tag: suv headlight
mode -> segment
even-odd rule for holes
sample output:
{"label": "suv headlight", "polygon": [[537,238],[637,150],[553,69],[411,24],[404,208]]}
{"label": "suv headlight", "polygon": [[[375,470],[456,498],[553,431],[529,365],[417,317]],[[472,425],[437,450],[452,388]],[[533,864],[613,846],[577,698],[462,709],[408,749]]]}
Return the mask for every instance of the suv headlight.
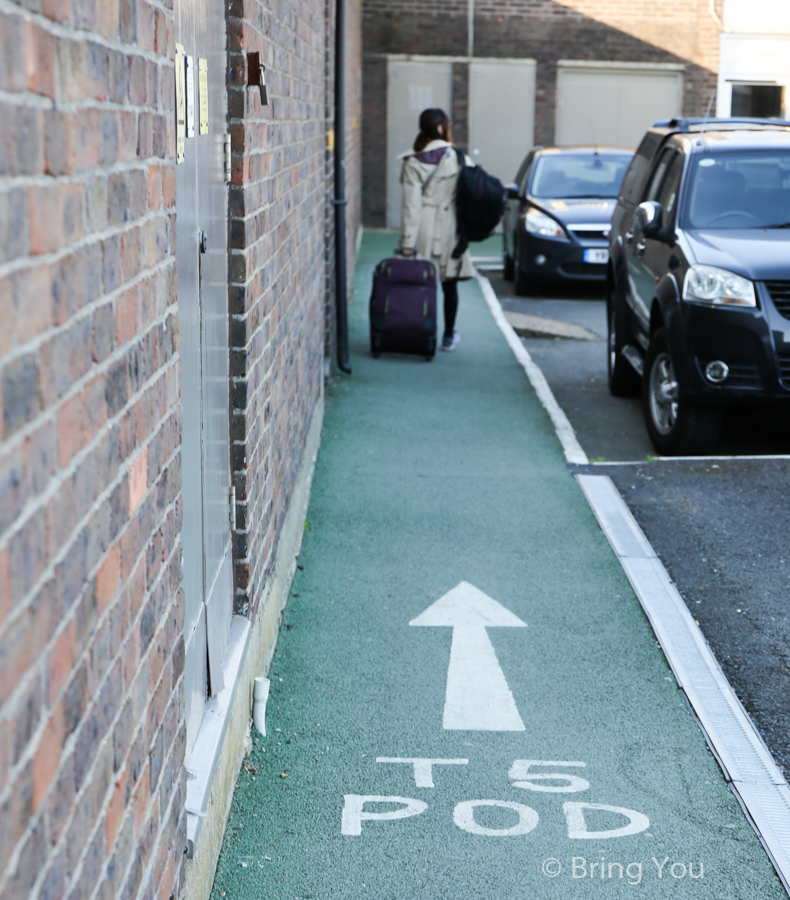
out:
{"label": "suv headlight", "polygon": [[565,232],[558,222],[549,216],[535,209],[529,209],[525,215],[525,223],[527,231],[532,234],[542,237],[558,238],[567,240]]}
{"label": "suv headlight", "polygon": [[741,276],[727,270],[712,266],[702,265],[692,265],[686,273],[683,289],[683,299],[693,303],[712,306],[756,307],[756,297],[753,282]]}

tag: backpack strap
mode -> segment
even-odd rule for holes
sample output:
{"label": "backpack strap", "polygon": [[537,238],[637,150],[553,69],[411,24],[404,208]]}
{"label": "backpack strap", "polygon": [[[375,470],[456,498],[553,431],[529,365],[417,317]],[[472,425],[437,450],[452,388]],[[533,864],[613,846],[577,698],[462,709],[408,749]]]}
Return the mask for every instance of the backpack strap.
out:
{"label": "backpack strap", "polygon": [[467,240],[463,223],[458,206],[458,191],[465,167],[466,167],[464,150],[459,148],[453,148],[456,154],[461,170],[456,191],[456,213],[457,217],[458,241],[451,254],[451,258],[459,261],[459,271],[460,273],[461,258],[468,247],[469,242]]}
{"label": "backpack strap", "polygon": [[447,148],[445,153],[436,165],[434,169],[430,174],[422,186],[422,194],[424,195],[432,179],[433,179],[445,157],[447,156],[447,151],[451,148]]}

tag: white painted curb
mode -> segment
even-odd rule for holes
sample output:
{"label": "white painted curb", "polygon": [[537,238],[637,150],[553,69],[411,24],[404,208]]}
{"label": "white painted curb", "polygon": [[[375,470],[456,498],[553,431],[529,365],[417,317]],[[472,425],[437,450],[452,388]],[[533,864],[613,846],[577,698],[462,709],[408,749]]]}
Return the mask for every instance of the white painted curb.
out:
{"label": "white painted curb", "polygon": [[523,368],[538,398],[550,417],[562,446],[567,462],[579,465],[586,465],[589,461],[577,440],[573,429],[566,415],[557,402],[541,370],[534,362],[502,311],[500,303],[488,279],[475,270],[475,277],[495,321],[503,334],[516,358]]}

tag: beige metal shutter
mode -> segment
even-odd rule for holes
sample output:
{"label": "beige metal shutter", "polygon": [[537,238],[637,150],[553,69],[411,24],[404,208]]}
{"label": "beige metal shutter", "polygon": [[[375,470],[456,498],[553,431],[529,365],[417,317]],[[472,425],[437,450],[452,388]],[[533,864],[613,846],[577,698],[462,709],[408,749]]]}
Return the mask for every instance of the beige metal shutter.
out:
{"label": "beige metal shutter", "polygon": [[636,147],[649,126],[655,121],[681,115],[683,94],[683,65],[628,63],[593,63],[562,60],[558,63],[556,93],[556,126],[555,143],[559,145],[594,144]]}
{"label": "beige metal shutter", "polygon": [[401,207],[402,203],[400,179],[402,163],[398,155],[411,149],[419,128],[419,115],[425,108],[440,107],[451,117],[452,111],[452,62],[448,60],[405,61],[389,59],[388,64],[387,117],[387,227],[400,229]]}
{"label": "beige metal shutter", "polygon": [[535,95],[535,61],[528,59],[518,60],[498,59],[474,59],[470,65],[469,76],[469,153],[472,159],[505,183],[513,182],[522,161],[534,144]]}

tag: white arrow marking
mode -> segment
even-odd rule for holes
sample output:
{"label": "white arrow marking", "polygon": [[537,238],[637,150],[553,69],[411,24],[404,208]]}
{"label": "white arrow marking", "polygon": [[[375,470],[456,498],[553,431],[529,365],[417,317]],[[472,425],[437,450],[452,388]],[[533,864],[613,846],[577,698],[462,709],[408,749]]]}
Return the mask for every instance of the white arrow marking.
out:
{"label": "white arrow marking", "polygon": [[516,707],[515,702],[486,631],[487,627],[526,627],[525,623],[497,602],[467,582],[461,582],[408,624],[412,626],[453,627],[453,635],[447,681],[443,726],[445,730],[524,731],[525,727]]}

